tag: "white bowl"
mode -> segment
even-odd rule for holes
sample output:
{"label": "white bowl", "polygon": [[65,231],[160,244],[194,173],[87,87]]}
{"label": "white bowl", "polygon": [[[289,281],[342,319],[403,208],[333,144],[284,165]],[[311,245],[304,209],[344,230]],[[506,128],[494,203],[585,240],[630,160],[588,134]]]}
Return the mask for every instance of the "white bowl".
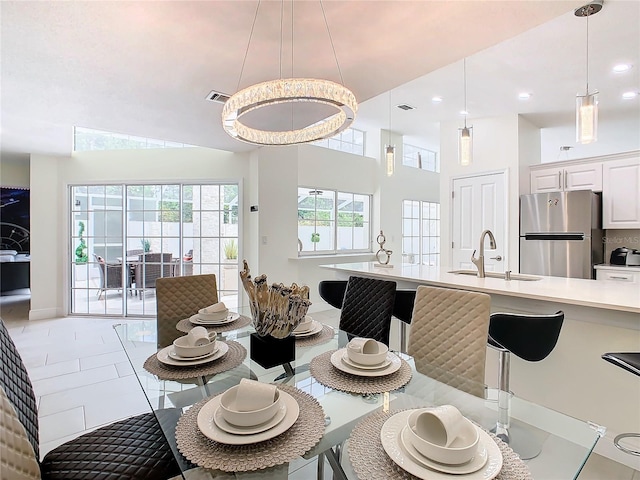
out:
{"label": "white bowl", "polygon": [[196,357],[208,354],[214,351],[215,347],[215,340],[207,344],[199,346],[194,346],[190,345],[187,336],[182,336],[173,341],[173,345],[174,351],[178,356],[186,358]]}
{"label": "white bowl", "polygon": [[380,342],[376,342],[378,346],[378,351],[375,353],[362,353],[349,348],[347,344],[347,354],[349,359],[357,364],[369,366],[374,365],[381,364],[386,358],[388,351],[388,346]]}
{"label": "white bowl", "polygon": [[415,430],[417,417],[421,412],[421,410],[416,410],[407,418],[407,428],[412,445],[423,455],[429,459],[440,463],[454,465],[466,463],[471,460],[476,453],[479,441],[479,433],[477,429],[468,419],[464,418],[464,425],[459,434],[449,447],[434,444],[421,437]]}
{"label": "white bowl", "polygon": [[236,408],[236,397],[238,385],[230,388],[221,395],[220,406],[222,417],[229,423],[237,426],[248,427],[258,425],[268,421],[275,416],[278,410],[280,402],[279,395],[279,390],[276,390],[275,398],[273,403],[263,408],[250,411],[238,411]]}
{"label": "white bowl", "polygon": [[216,312],[205,312],[204,309],[200,309],[198,313],[198,317],[202,320],[209,321],[220,321],[224,320],[228,317],[229,313],[228,309]]}
{"label": "white bowl", "polygon": [[313,318],[307,315],[308,316],[305,316],[301,323],[299,323],[297,327],[294,329],[294,333],[303,333],[307,332],[311,330],[314,324]]}

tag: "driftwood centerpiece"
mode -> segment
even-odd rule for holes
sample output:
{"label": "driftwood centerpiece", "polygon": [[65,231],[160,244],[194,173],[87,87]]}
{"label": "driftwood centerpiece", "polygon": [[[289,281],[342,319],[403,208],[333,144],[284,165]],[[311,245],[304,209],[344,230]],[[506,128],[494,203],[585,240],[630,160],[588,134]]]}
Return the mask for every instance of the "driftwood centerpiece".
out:
{"label": "driftwood centerpiece", "polygon": [[243,286],[249,298],[254,327],[259,336],[270,336],[280,339],[288,337],[304,318],[311,303],[309,299],[309,286],[299,286],[294,283],[290,286],[286,286],[281,283],[268,285],[265,273],[252,280],[247,262],[243,259],[243,270],[239,273]]}

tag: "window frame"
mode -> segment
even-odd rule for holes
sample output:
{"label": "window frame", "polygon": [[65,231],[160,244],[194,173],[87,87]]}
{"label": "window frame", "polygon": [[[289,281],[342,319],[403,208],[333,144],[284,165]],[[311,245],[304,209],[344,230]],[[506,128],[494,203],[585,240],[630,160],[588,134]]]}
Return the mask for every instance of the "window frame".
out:
{"label": "window frame", "polygon": [[[362,130],[352,128],[348,128],[332,137],[314,142],[313,144],[321,147],[352,154],[360,156],[365,156],[366,136],[366,132]],[[351,135],[352,139],[354,136],[354,131],[361,135],[362,140],[361,144],[346,139],[346,135]],[[351,148],[346,149],[342,147],[347,145]],[[357,152],[355,151],[357,146]]]}
{"label": "window frame", "polygon": [[[431,266],[440,266],[441,254],[441,245],[440,241],[442,224],[440,204],[441,203],[423,200],[402,199],[402,215],[401,219],[402,225],[402,233],[401,238],[403,262],[404,262],[404,257],[412,254],[418,256],[417,261],[407,263]],[[405,251],[405,238],[417,239],[418,243],[418,252],[411,252],[409,253]],[[436,237],[438,246],[436,254],[425,250],[424,242],[429,240]],[[415,235],[412,228],[411,236],[407,234],[405,227],[407,221],[413,222],[417,220],[418,224],[417,227],[418,235]],[[425,224],[430,233],[429,224],[430,221],[435,221],[438,235],[425,235]],[[412,210],[416,207],[417,203],[418,214],[418,218],[411,216],[405,216],[405,212],[408,207]],[[430,214],[427,218],[424,214],[425,209],[430,211],[432,206],[435,206],[436,212],[436,218],[432,218]],[[435,258],[435,265],[424,261],[431,258]],[[407,206],[407,202],[411,202],[411,205]]]}
{"label": "window frame", "polygon": [[[432,150],[425,148],[416,146],[411,144],[403,143],[402,166],[410,168],[416,168],[425,171],[436,173],[440,173],[440,159],[437,151]],[[416,151],[425,154],[433,154],[434,158],[434,169],[426,168],[424,166],[426,164],[424,160],[423,163],[423,167],[415,166],[405,160],[413,158],[412,156]],[[410,154],[406,152],[413,152]]]}
{"label": "window frame", "polygon": [[[303,244],[300,238],[300,218],[299,213],[297,221],[298,241],[299,248],[298,251],[298,257],[308,257],[334,255],[338,256],[343,255],[350,255],[362,253],[372,253],[372,221],[373,195],[367,193],[349,192],[330,188],[314,187],[299,185],[297,201],[298,203],[298,212],[301,210],[299,206],[301,199],[300,190],[306,190],[320,192],[323,194],[332,193],[333,205],[332,214],[329,220],[332,224],[332,244],[333,248],[320,250],[316,249],[311,250],[303,248]],[[359,196],[368,199],[368,205],[364,206],[363,210],[368,210],[368,217],[363,219],[363,224],[368,224],[366,233],[368,238],[368,246],[364,248],[338,249],[338,242],[339,238],[338,229],[340,225],[339,215],[340,211],[340,195],[344,195],[353,196],[352,204],[355,200],[355,197]],[[352,247],[354,242],[354,227],[352,223],[351,230],[351,241]],[[314,232],[317,227],[318,218],[314,218]],[[313,210],[317,212],[317,207]]]}

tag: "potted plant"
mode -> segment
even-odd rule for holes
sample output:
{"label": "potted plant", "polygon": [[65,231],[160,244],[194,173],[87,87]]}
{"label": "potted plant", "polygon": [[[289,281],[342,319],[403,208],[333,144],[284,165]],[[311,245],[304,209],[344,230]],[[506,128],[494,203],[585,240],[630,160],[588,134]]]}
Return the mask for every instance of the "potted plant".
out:
{"label": "potted plant", "polygon": [[75,250],[76,260],[75,258],[76,264],[83,264],[87,263],[88,259],[86,242],[83,237],[83,233],[85,229],[85,225],[83,221],[80,221],[79,224],[78,237],[79,235],[79,244]]}
{"label": "potted plant", "polygon": [[233,263],[225,264],[223,267],[223,278],[222,280],[223,284],[222,289],[238,289],[238,280],[239,278],[237,261],[238,255],[238,245],[235,239],[230,239],[225,242],[223,250],[224,250],[224,255],[227,260],[233,261]]}
{"label": "potted plant", "polygon": [[226,241],[224,245],[224,250],[225,258],[229,260],[236,260],[238,257],[238,247],[236,242],[234,238],[230,240]]}
{"label": "potted plant", "polygon": [[143,249],[144,253],[146,253],[150,252],[150,243],[149,241],[145,239],[141,239],[141,245]]}
{"label": "potted plant", "polygon": [[316,243],[320,242],[320,234],[316,232],[315,232],[311,234],[311,241],[312,243]]}

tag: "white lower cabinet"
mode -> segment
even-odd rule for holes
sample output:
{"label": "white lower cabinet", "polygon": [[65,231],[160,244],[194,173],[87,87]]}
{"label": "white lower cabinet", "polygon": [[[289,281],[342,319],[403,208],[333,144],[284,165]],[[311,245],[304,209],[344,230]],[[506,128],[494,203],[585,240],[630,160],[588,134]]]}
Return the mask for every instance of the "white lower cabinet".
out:
{"label": "white lower cabinet", "polygon": [[636,270],[630,270],[625,267],[606,267],[604,268],[596,268],[596,280],[600,280],[616,282],[636,284],[640,284],[640,271]]}

